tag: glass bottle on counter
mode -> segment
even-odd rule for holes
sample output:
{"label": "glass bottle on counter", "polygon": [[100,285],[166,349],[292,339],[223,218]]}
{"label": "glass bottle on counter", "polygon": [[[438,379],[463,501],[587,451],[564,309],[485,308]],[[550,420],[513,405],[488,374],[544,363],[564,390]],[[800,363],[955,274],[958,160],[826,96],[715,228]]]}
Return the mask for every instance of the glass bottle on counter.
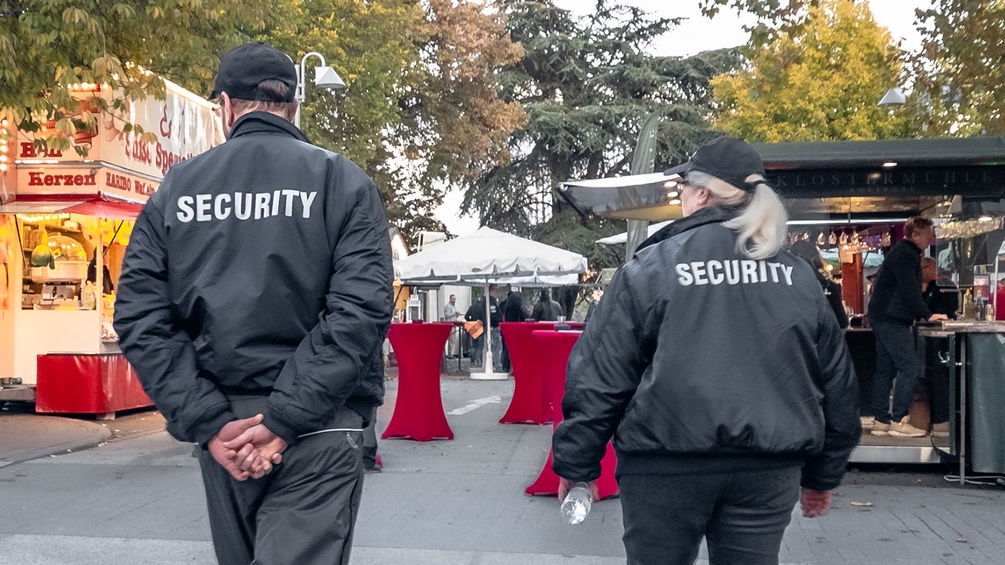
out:
{"label": "glass bottle on counter", "polygon": [[986,303],[981,291],[977,289],[974,303],[975,301],[974,310],[974,319],[977,321],[983,321],[986,319],[985,314],[985,309]]}
{"label": "glass bottle on counter", "polygon": [[975,304],[970,289],[967,289],[964,295],[961,308],[962,308],[960,319],[969,321],[975,319]]}

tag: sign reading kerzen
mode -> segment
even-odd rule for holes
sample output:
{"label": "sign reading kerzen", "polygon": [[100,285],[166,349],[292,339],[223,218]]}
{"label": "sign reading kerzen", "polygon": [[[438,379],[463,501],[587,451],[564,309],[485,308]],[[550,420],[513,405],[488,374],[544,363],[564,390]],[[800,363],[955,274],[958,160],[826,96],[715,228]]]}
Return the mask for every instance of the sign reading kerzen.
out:
{"label": "sign reading kerzen", "polygon": [[99,192],[126,200],[138,202],[143,202],[157,190],[159,182],[143,177],[114,170],[107,167],[91,168],[80,168],[55,165],[49,166],[41,166],[21,165],[17,171],[18,194],[57,195],[69,195],[76,194],[96,196]]}

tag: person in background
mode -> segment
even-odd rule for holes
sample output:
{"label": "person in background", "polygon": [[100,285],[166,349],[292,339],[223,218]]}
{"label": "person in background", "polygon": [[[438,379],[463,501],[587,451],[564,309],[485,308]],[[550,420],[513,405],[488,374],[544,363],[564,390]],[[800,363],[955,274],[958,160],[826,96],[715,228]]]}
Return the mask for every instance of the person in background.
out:
{"label": "person in background", "polygon": [[927,435],[927,431],[911,425],[908,413],[922,369],[917,354],[912,326],[916,320],[936,321],[946,319],[946,314],[933,314],[922,296],[921,253],[934,242],[933,221],[916,215],[908,220],[904,227],[904,240],[894,245],[886,255],[877,275],[872,296],[869,303],[869,319],[876,342],[876,366],[872,388],[872,406],[875,419],[870,433],[877,436],[920,437]]}
{"label": "person in background", "polygon": [[744,141],[724,136],[701,146],[689,162],[670,171],[684,176],[679,188],[684,217],[647,238],[633,258],[620,268],[569,358],[562,422],[553,435],[554,472],[560,477],[559,501],[577,481],[595,484],[608,441],[613,435],[624,527],[624,541],[628,565],[692,564],[705,538],[710,564],[777,565],[780,546],[796,502],[801,499],[804,516],[819,517],[830,509],[830,490],[840,485],[851,452],[860,439],[857,381],[843,334],[806,261],[780,251],[787,230],[785,206],[765,180],[761,157]]}
{"label": "person in background", "polygon": [[922,296],[931,313],[944,315],[950,319],[956,319],[959,308],[959,289],[951,279],[939,276],[936,258],[928,257],[922,257],[921,263],[923,291]]}
{"label": "person in background", "polygon": [[848,327],[849,323],[848,317],[843,304],[841,285],[835,282],[826,269],[818,248],[811,241],[801,240],[792,244],[788,251],[808,262],[815,272],[817,281],[821,287],[835,316],[840,328],[844,329]]}
{"label": "person in background", "polygon": [[541,321],[557,321],[560,316],[564,316],[563,309],[559,303],[551,299],[550,294],[548,290],[541,290],[538,301],[535,305],[531,315],[534,320]]}
{"label": "person in background", "polygon": [[[313,145],[292,122],[296,112],[297,69],[287,54],[260,42],[239,46],[222,55],[214,87],[227,142],[172,166],[137,218],[119,281],[114,323],[122,351],[148,394],[167,421],[167,432],[180,441],[197,443],[213,544],[219,564],[285,563],[328,565],[348,563],[363,489],[362,433],[385,396],[380,347],[389,329],[393,308],[393,265],[386,215],[379,191],[365,172],[346,158]],[[150,563],[170,560],[148,556]]]}
{"label": "person in background", "polygon": [[[102,290],[103,294],[110,294],[114,291],[114,287],[110,273],[107,264],[102,264]],[[96,250],[95,253],[88,265],[87,276],[87,281],[94,283],[96,283],[97,268],[96,265]]]}
{"label": "person in background", "polygon": [[443,315],[445,321],[452,322],[456,320],[458,316],[458,312],[456,306],[456,294],[450,294],[448,302],[444,306]]}
{"label": "person in background", "polygon": [[604,290],[600,288],[597,288],[592,291],[591,295],[591,299],[584,319],[584,323],[589,322],[599,304],[602,297],[604,293]]}
{"label": "person in background", "polygon": [[[453,357],[460,357],[461,332],[464,330],[459,327],[455,327],[451,331],[447,346],[448,356]],[[451,323],[457,321],[459,314],[456,307],[456,294],[451,294],[443,309],[443,321]]]}
{"label": "person in background", "polygon": [[485,320],[486,309],[485,296],[471,305],[465,315],[465,319],[469,321],[481,321],[483,325],[483,333],[476,339],[472,349],[472,366],[480,367],[484,360],[484,345],[487,333],[492,341],[491,343],[493,354],[493,371],[502,371],[501,338],[499,324],[503,319],[498,297],[498,286],[494,284],[489,284],[489,321]]}
{"label": "person in background", "polygon": [[[523,303],[523,294],[518,290],[513,288],[508,295],[502,306],[503,322],[522,322],[526,319],[528,315]],[[502,370],[508,373],[511,369],[511,365],[507,343],[503,339],[502,350],[503,348]]]}

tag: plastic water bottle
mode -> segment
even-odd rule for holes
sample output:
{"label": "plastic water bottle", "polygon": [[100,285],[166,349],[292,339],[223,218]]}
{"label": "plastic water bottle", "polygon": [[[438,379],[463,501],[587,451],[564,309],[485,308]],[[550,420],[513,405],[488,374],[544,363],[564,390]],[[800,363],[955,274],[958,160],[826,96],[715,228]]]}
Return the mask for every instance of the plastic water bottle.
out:
{"label": "plastic water bottle", "polygon": [[575,487],[569,491],[561,506],[561,514],[566,521],[572,525],[578,524],[584,521],[588,515],[591,509],[593,499],[591,491],[586,483],[577,483]]}

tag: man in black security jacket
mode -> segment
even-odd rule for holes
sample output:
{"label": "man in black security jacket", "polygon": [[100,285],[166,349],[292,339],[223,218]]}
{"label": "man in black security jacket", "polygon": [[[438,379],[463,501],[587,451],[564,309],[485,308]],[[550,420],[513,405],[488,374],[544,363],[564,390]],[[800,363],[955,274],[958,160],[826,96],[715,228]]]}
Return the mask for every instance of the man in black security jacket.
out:
{"label": "man in black security jacket", "polygon": [[296,70],[286,54],[260,43],[239,46],[222,56],[214,94],[220,98],[227,142],[201,155],[173,166],[138,218],[125,257],[116,306],[115,326],[122,349],[151,398],[166,417],[168,431],[178,440],[198,443],[216,556],[221,564],[276,563],[347,563],[362,488],[361,431],[383,398],[383,366],[375,362],[391,319],[391,255],[385,213],[377,189],[365,173],[347,159],[314,146],[290,123],[295,113]]}
{"label": "man in black security jacket", "polygon": [[[922,296],[921,253],[934,241],[934,228],[931,220],[921,217],[912,217],[906,223],[904,229],[905,239],[892,247],[886,255],[878,273],[869,307],[869,319],[876,342],[876,368],[872,385],[872,408],[875,419],[871,432],[875,436],[921,437],[928,433],[910,425],[908,413],[921,372],[921,368],[911,327],[916,320],[934,321],[948,318],[943,314],[932,314]],[[891,409],[891,387],[893,396]]]}
{"label": "man in black security jacket", "polygon": [[764,183],[764,167],[757,153],[741,140],[723,137],[701,146],[689,162],[673,170],[685,178],[679,187],[684,217],[651,236],[617,273],[570,356],[563,407],[564,419],[553,435],[554,470],[561,478],[560,499],[574,483],[596,481],[608,440],[613,436],[625,530],[624,541],[629,565],[692,564],[705,537],[711,563],[777,564],[782,537],[797,499],[801,497],[804,516],[820,516],[830,507],[830,490],[839,485],[850,453],[860,438],[857,383],[843,334],[808,263],[780,249],[786,234],[786,212],[776,193]]}

